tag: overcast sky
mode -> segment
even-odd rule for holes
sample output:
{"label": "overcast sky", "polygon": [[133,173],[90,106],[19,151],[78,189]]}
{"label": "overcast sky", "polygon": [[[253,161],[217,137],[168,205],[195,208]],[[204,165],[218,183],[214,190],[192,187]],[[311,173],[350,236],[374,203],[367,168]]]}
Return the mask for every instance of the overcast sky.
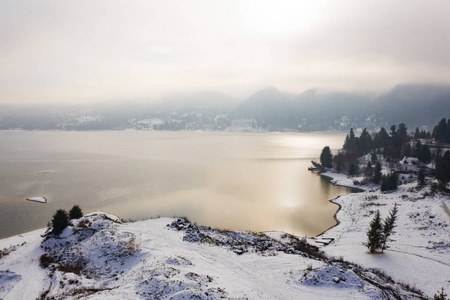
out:
{"label": "overcast sky", "polygon": [[242,99],[256,91],[269,85],[285,91],[297,94],[311,88],[380,92],[402,83],[450,83],[450,0],[405,1],[324,1],[320,0],[298,1],[229,0],[93,1],[70,1],[0,0],[0,103],[86,102],[125,99],[153,99],[170,92],[201,91],[219,91]]}

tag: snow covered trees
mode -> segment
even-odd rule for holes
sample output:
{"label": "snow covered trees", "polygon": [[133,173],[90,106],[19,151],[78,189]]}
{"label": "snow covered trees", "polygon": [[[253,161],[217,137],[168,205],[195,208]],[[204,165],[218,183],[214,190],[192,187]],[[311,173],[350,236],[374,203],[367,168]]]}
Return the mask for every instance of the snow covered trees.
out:
{"label": "snow covered trees", "polygon": [[388,216],[382,223],[379,210],[378,209],[373,220],[371,221],[369,229],[367,233],[368,241],[366,245],[368,248],[370,253],[383,253],[384,250],[388,248],[387,243],[389,236],[395,233],[393,230],[396,222],[398,209],[396,203]]}

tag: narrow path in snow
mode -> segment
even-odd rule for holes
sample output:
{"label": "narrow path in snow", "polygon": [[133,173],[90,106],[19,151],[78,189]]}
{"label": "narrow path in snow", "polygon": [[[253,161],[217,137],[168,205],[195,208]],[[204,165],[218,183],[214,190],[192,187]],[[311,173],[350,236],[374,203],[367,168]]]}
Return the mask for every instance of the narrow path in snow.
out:
{"label": "narrow path in snow", "polygon": [[438,263],[443,264],[441,265],[449,266],[450,268],[450,264],[440,261],[439,260],[428,257],[423,256],[419,254],[412,253],[405,250],[399,251],[401,250],[396,250],[390,249],[389,252],[395,252],[404,254],[409,255],[415,256],[423,259],[432,261]]}

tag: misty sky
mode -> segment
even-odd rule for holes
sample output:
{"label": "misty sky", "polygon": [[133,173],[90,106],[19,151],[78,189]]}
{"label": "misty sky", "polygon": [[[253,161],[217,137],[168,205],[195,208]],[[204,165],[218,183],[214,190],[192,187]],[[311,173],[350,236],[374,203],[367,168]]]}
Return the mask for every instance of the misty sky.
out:
{"label": "misty sky", "polygon": [[298,1],[227,0],[101,1],[56,1],[0,0],[0,103],[86,102],[110,100],[154,99],[167,93],[212,90],[243,98],[262,88],[270,85],[291,93],[300,93],[309,88],[321,88],[354,91],[383,91],[401,83],[450,83],[450,0],[407,1],[324,1],[320,0]]}

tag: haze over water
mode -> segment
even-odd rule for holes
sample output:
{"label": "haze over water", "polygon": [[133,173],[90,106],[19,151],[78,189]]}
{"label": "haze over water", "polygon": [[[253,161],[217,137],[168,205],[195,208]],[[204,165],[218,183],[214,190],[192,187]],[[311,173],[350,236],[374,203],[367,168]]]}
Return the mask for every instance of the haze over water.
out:
{"label": "haze over water", "polygon": [[[74,204],[79,204],[85,212],[96,210],[105,210],[126,219],[140,219],[158,216],[186,216],[199,224],[228,229],[262,231],[272,230],[283,231],[298,235],[316,235],[335,224],[333,216],[338,207],[327,201],[348,192],[347,188],[332,186],[327,180],[308,171],[311,159],[318,157],[323,146],[328,145],[333,149],[341,148],[345,133],[277,133],[179,132],[144,131],[57,132],[35,131],[0,131],[0,238],[44,227],[58,208],[69,210]],[[28,202],[25,197],[44,196],[49,200],[47,204]]]}

